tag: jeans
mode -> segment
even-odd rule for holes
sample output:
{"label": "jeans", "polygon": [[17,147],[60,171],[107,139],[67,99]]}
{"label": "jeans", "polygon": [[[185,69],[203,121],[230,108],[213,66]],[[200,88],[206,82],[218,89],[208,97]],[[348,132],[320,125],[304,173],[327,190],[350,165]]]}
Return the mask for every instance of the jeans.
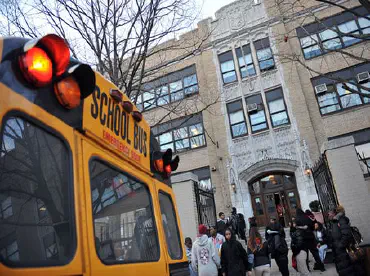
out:
{"label": "jeans", "polygon": [[270,276],[270,266],[266,266],[262,265],[263,266],[254,267],[255,276]]}
{"label": "jeans", "polygon": [[324,262],[326,254],[326,252],[328,247],[325,243],[324,245],[321,245],[318,249],[320,258],[322,262]]}
{"label": "jeans", "polygon": [[297,265],[297,269],[300,274],[301,275],[306,276],[311,275],[307,267],[306,258],[307,260],[307,255],[308,255],[306,251],[302,249],[296,257]]}

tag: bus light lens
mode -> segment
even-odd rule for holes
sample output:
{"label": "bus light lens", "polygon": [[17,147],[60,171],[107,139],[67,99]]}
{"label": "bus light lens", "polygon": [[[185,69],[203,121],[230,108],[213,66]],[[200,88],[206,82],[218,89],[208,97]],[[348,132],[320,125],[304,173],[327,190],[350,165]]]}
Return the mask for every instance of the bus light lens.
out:
{"label": "bus light lens", "polygon": [[127,101],[123,101],[122,104],[123,109],[128,113],[131,113],[133,110],[133,104],[131,102]]}
{"label": "bus light lens", "polygon": [[140,122],[141,121],[143,116],[142,115],[141,113],[137,111],[133,111],[132,114],[133,117],[136,122]]}
{"label": "bus light lens", "polygon": [[56,96],[60,104],[64,107],[68,109],[72,109],[77,107],[80,105],[81,99],[81,94],[79,86],[75,79],[71,76],[68,77],[60,81],[55,84],[54,89]]}
{"label": "bus light lens", "polygon": [[50,83],[52,79],[52,75],[53,71],[52,67],[52,63],[50,59],[47,55],[42,49],[36,47],[29,50],[20,56],[19,60],[19,64],[21,72],[26,81],[33,85],[37,87],[41,87],[46,85]]}

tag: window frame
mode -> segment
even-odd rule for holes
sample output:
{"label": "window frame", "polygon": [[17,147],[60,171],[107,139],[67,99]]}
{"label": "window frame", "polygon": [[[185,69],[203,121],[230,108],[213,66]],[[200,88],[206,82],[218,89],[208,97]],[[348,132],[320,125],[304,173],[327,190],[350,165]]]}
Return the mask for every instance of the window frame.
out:
{"label": "window frame", "polygon": [[[220,70],[221,76],[223,81],[223,85],[225,85],[236,82],[238,81],[238,77],[236,71],[234,57],[233,50],[231,49],[222,53],[218,54],[218,58]],[[233,69],[228,71],[223,72],[222,69],[222,64],[227,62],[231,61],[232,61],[233,65]],[[235,78],[236,79],[229,82],[225,82],[224,74],[229,73],[231,72],[234,72]],[[221,62],[220,57],[220,56],[228,54],[230,51],[231,57],[231,59],[224,61]]]}
{"label": "window frame", "polygon": [[[288,125],[292,124],[291,123],[290,118],[285,100],[283,89],[282,87],[278,87],[264,92],[265,94],[267,107],[269,111],[269,114],[272,128],[276,128]],[[284,111],[285,112],[287,116],[288,122],[283,124],[277,125],[275,127],[272,117],[272,115],[278,114],[282,112],[283,112],[283,111],[280,111],[272,113],[270,110],[270,108],[269,103],[282,98],[284,106]],[[272,93],[276,90],[280,90],[281,94],[281,98],[273,99],[275,100],[269,101],[267,98],[267,94]]]}
{"label": "window frame", "polygon": [[[254,41],[253,42],[254,45],[257,58],[258,64],[259,69],[261,74],[262,74],[269,71],[274,70],[278,67],[276,67],[276,62],[274,58],[274,53],[271,47],[270,42],[270,38],[268,37],[267,37]],[[271,57],[266,59],[259,59],[258,54],[260,52],[265,50],[267,49],[270,51],[271,55]],[[273,66],[266,68],[262,69],[261,67],[261,63],[264,62],[269,61],[267,60],[272,60],[273,64]]]}
{"label": "window frame", "polygon": [[[321,22],[317,22],[305,25],[305,26],[296,28],[297,35],[301,48],[302,53],[306,61],[317,57],[322,56],[328,53],[333,52],[338,49],[344,49],[363,42],[367,40],[360,39],[353,43],[346,45],[343,38],[348,36],[357,32],[362,35],[366,29],[370,30],[370,25],[367,27],[361,27],[360,22],[360,18],[366,19],[370,21],[370,13],[363,9],[359,6],[352,9],[359,14],[366,13],[359,17],[351,13],[350,11],[345,11],[329,17],[322,19]],[[301,40],[302,39],[310,36],[316,36],[318,40],[315,45],[318,45],[320,49],[320,54],[308,57],[307,58],[303,50],[313,46],[314,44],[307,47],[303,47]],[[357,27],[357,30],[346,33],[340,34],[343,32],[339,30],[339,26],[350,22],[354,20]],[[327,41],[337,39],[335,38],[339,38],[341,47],[333,49],[324,49],[323,43]],[[337,36],[333,38],[325,40],[322,40],[319,34],[325,31],[330,30],[336,32]]]}
{"label": "window frame", "polygon": [[[173,213],[175,218],[176,224],[176,228],[178,235],[179,249],[180,247],[181,256],[178,258],[173,258],[169,250],[169,248],[166,239],[167,252],[171,259],[174,260],[180,260],[182,259],[184,254],[183,253],[182,246],[180,229],[178,223],[178,218],[174,203],[171,195],[165,191],[161,189],[159,189],[158,192],[158,203],[160,208],[161,214],[162,217],[162,212],[160,204],[159,195],[161,194],[168,197],[169,198],[173,208]],[[163,222],[161,217],[161,222],[163,227]],[[166,235],[165,232],[164,235]],[[164,231],[164,228],[163,229]]]}
{"label": "window frame", "polygon": [[[251,117],[248,112],[248,110],[247,110],[249,121],[249,122],[251,129],[251,133],[253,134],[257,133],[262,132],[269,129],[269,125],[266,114],[264,101],[261,93],[257,93],[259,94],[256,94],[245,97],[246,104],[248,107],[248,103],[247,99],[252,97],[259,96],[261,99],[261,103],[259,104],[257,104],[257,113],[262,110],[264,113],[266,127],[265,128],[254,131],[253,130],[253,126],[260,125],[264,123],[259,123],[254,125],[252,124]],[[262,108],[260,110],[259,108],[262,104]]]}
{"label": "window frame", "polygon": [[[19,118],[27,122],[32,124],[46,133],[60,140],[60,141],[66,149],[67,155],[68,176],[66,178],[68,182],[69,221],[71,232],[71,239],[70,241],[72,245],[70,250],[71,252],[69,258],[67,258],[65,262],[55,262],[40,260],[32,263],[27,261],[20,263],[10,263],[5,260],[2,261],[4,265],[11,268],[29,268],[48,267],[46,268],[54,267],[59,268],[70,265],[74,262],[77,253],[79,253],[78,239],[76,217],[75,190],[74,173],[74,153],[72,150],[69,140],[58,130],[48,125],[42,121],[20,110],[16,110],[12,109],[3,115],[0,127],[0,144],[2,145],[5,127],[5,123],[11,118]],[[18,250],[19,252],[19,245]]]}
{"label": "window frame", "polygon": [[[226,104],[227,114],[228,112],[229,127],[232,138],[233,139],[245,136],[249,135],[248,134],[248,126],[244,110],[243,105],[242,99],[240,99],[227,103]],[[235,113],[239,111],[242,111],[245,125],[246,129],[246,133],[242,134],[243,135],[234,136],[234,134],[232,128],[235,125],[241,124],[241,122],[235,123],[236,124],[231,124],[230,113]],[[229,112],[229,108],[228,105],[231,104],[238,102],[239,100],[241,104],[241,109],[235,112]]]}
{"label": "window frame", "polygon": [[[143,84],[143,88],[147,83],[151,88],[147,90],[143,89],[139,92],[136,103],[137,108],[143,112],[169,104],[180,101],[186,98],[194,95],[199,94],[199,81],[197,73],[196,64],[191,65],[176,71],[170,73],[166,75]],[[182,88],[173,92],[178,93],[181,91],[182,95],[181,99],[177,99],[173,100],[172,93],[171,94],[170,84],[181,81]],[[196,84],[191,85],[185,87],[184,79],[194,75],[196,79]],[[142,96],[146,93],[150,93],[154,95],[154,97],[144,102],[144,97]],[[168,102],[164,104],[157,104],[159,99],[168,97]],[[144,108],[144,103],[145,103],[153,99],[153,103],[150,108]],[[191,93],[186,93],[185,90],[195,86],[198,88],[193,92]],[[163,87],[167,87],[167,93],[165,94],[158,93],[158,91],[161,91]],[[194,67],[194,72],[186,72],[190,67]],[[176,76],[177,73],[180,76],[174,77],[171,81],[170,78],[172,76]],[[154,90],[154,93],[150,92]],[[163,81],[160,80],[163,79]]]}
{"label": "window frame", "polygon": [[[249,77],[256,76],[257,73],[256,70],[253,59],[252,50],[250,44],[248,43],[235,49],[238,63],[239,71],[241,79],[247,78]],[[254,72],[254,74],[250,75],[248,73],[248,66],[249,66],[252,65]],[[251,59],[251,63],[247,63],[246,60],[246,56],[249,55],[250,55]],[[243,78],[242,69],[243,68],[245,68],[247,74]],[[242,58],[244,62],[244,65],[240,65],[239,59]],[[246,48],[247,52],[248,53],[245,53],[244,48]],[[239,57],[239,53],[240,51],[240,55]]]}
{"label": "window frame", "polygon": [[[89,159],[88,163],[89,175],[89,181],[88,185],[90,193],[90,197],[92,194],[91,184],[92,182],[91,172],[90,170],[92,162],[96,161],[101,163],[113,170],[118,172],[139,183],[142,184],[148,193],[149,203],[151,207],[153,224],[153,228],[155,232],[156,236],[157,248],[158,248],[157,253],[157,259],[153,260],[129,261],[123,261],[115,260],[115,262],[107,262],[104,260],[102,260],[96,250],[96,244],[93,245],[96,256],[99,260],[105,267],[121,265],[126,264],[154,263],[159,261],[161,257],[161,245],[159,240],[157,222],[155,214],[155,210],[153,202],[153,198],[152,193],[150,187],[146,182],[141,180],[135,176],[126,171],[122,169],[118,166],[112,163],[105,158],[100,156],[93,155]],[[94,215],[92,211],[91,215],[93,232],[94,236],[96,232]],[[91,203],[93,203],[92,198],[91,196]]]}

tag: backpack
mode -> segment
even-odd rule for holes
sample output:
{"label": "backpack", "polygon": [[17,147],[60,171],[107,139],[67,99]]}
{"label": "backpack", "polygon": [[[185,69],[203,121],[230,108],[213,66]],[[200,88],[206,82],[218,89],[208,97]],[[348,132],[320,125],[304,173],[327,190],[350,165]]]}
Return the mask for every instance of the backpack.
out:
{"label": "backpack", "polygon": [[356,244],[360,244],[363,240],[363,238],[358,228],[354,226],[351,226],[352,242],[354,242]]}
{"label": "backpack", "polygon": [[282,255],[286,255],[288,252],[288,247],[286,242],[284,238],[283,240],[279,234],[275,234],[272,238],[269,239],[268,244],[269,252],[271,253],[271,257],[274,258]]}

